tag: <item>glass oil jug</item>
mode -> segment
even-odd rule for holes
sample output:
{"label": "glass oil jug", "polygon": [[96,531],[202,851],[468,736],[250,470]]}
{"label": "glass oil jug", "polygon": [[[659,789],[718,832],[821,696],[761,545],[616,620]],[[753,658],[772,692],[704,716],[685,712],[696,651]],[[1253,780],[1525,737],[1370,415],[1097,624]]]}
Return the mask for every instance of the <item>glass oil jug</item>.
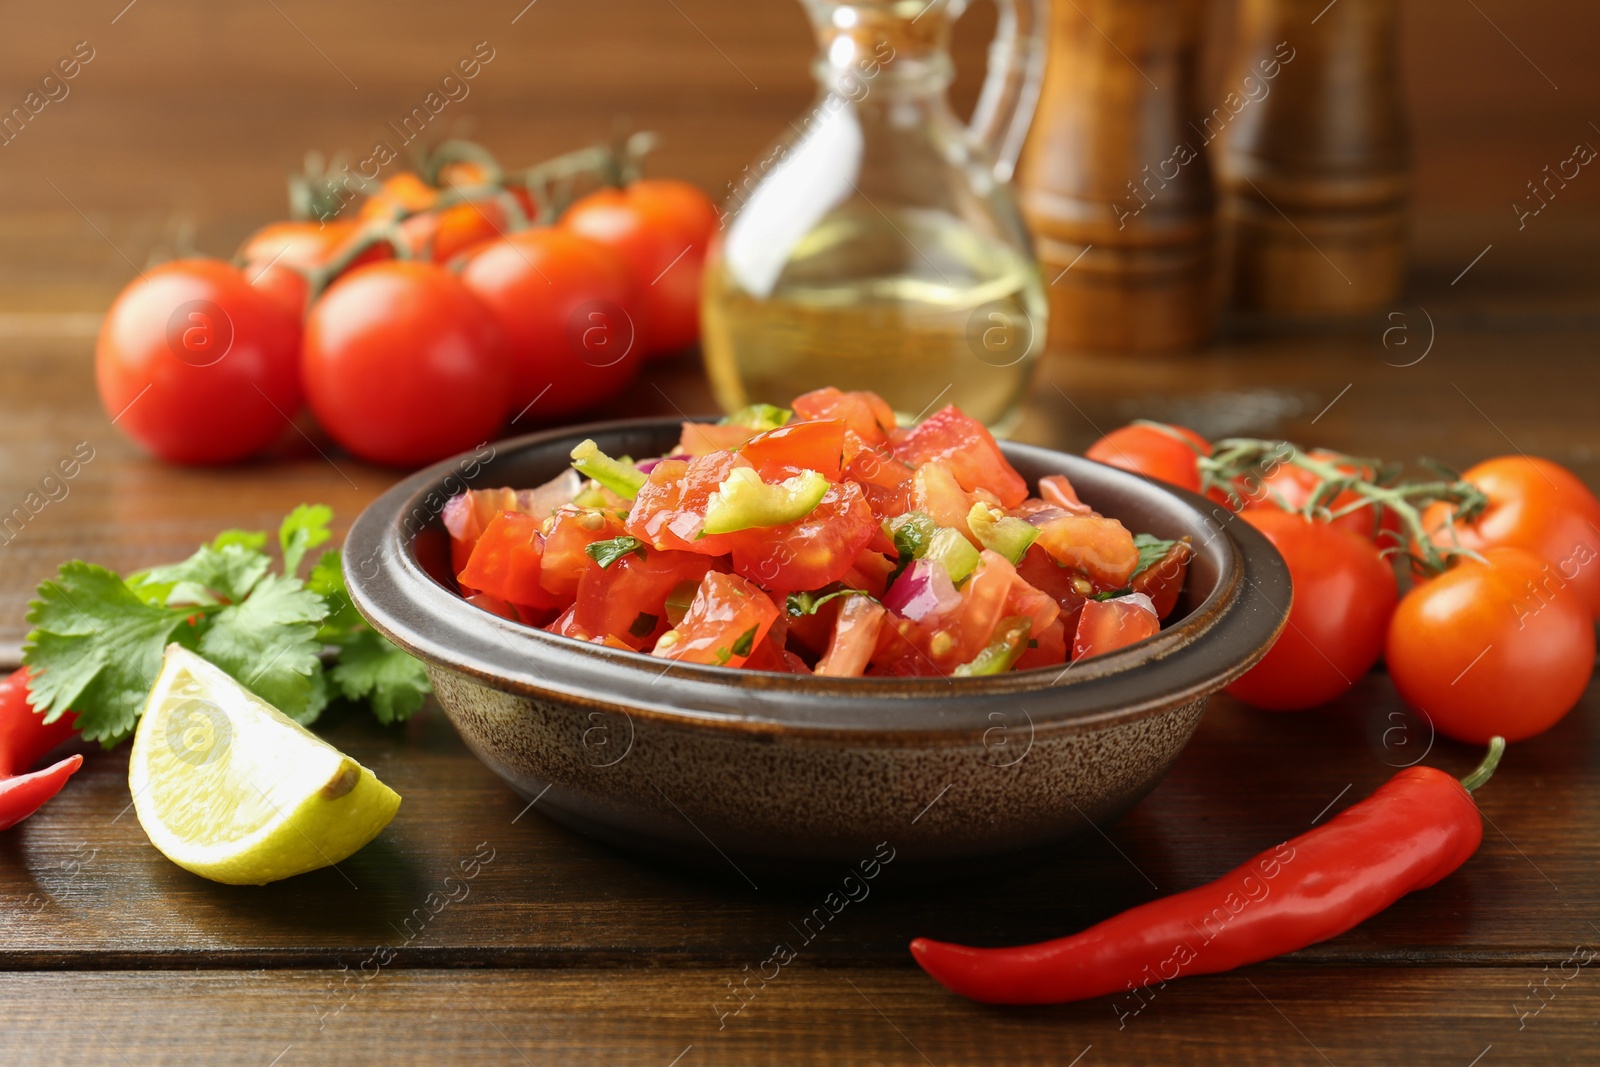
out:
{"label": "glass oil jug", "polygon": [[1043,28],[1048,0],[997,0],[1000,18],[986,79],[970,129],[951,112],[944,93],[954,74],[948,47],[951,24],[965,10],[966,0],[802,0],[818,37],[818,101],[735,185],[707,265],[702,311],[704,359],[719,403],[731,411],[756,402],[783,404],[797,394],[827,385],[876,391],[907,421],[950,402],[1003,433],[1014,426],[1045,340],[1047,305],[1037,262],[1008,182],[1037,99],[1044,58]]}

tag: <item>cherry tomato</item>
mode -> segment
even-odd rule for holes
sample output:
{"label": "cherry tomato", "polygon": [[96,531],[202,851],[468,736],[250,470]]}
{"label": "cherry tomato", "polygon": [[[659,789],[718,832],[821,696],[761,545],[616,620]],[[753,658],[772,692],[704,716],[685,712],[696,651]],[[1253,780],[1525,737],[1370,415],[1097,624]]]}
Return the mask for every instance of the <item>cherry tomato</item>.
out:
{"label": "cherry tomato", "polygon": [[1228,688],[1228,693],[1254,706],[1277,711],[1301,710],[1326,703],[1343,694],[1374,666],[1380,656],[1398,595],[1394,571],[1370,541],[1347,530],[1275,508],[1245,510],[1240,516],[1263,533],[1285,559],[1292,582],[1293,596],[1287,625],[1265,657]]}
{"label": "cherry tomato", "polygon": [[1015,507],[1028,497],[1027,484],[1005,458],[994,438],[982,424],[951,405],[933,414],[911,429],[900,434],[893,448],[896,457],[913,466],[939,461],[949,468],[963,489],[972,492],[981,488],[993,493],[1002,507]]}
{"label": "cherry tomato", "polygon": [[629,269],[610,249],[578,235],[553,227],[520,232],[489,245],[471,257],[460,277],[490,308],[508,339],[516,370],[511,399],[513,412],[519,414],[533,404],[532,418],[552,418],[574,414],[614,398],[634,379],[643,361],[642,348],[637,342],[638,295]]}
{"label": "cherry tomato", "polygon": [[251,286],[269,297],[298,321],[303,319],[306,313],[309,294],[309,282],[305,274],[295,267],[269,262],[262,264],[250,262],[242,269]]}
{"label": "cherry tomato", "polygon": [[485,244],[506,234],[511,226],[504,205],[490,198],[420,212],[404,220],[400,226],[402,237],[414,257],[431,258],[434,262],[445,263],[462,253]]}
{"label": "cherry tomato", "polygon": [[336,441],[353,453],[370,461],[399,466],[418,466],[479,444],[497,435],[506,415],[512,369],[503,337],[489,310],[448,270],[425,262],[385,262],[360,268],[337,281],[314,307],[307,322],[302,368],[313,413]]}
{"label": "cherry tomato", "polygon": [[1402,600],[1391,625],[1387,645],[1387,666],[1401,697],[1428,716],[1439,732],[1463,742],[1482,744],[1497,734],[1512,742],[1543,732],[1566,714],[1583,695],[1593,671],[1596,649],[1592,614],[1576,590],[1552,579],[1550,562],[1515,546],[1483,549],[1484,562],[1461,557],[1447,572],[1417,586]]}
{"label": "cherry tomato", "polygon": [[361,220],[374,220],[391,219],[425,210],[432,207],[439,198],[439,190],[431,186],[418,175],[411,172],[402,172],[385,180],[375,192],[362,203],[358,215]]}
{"label": "cherry tomato", "polygon": [[[339,256],[360,234],[360,224],[352,220],[335,219],[326,222],[306,221],[284,221],[268,224],[249,237],[240,250],[239,258],[259,270],[270,263],[307,272],[323,267]],[[387,243],[377,243],[365,250],[350,264],[350,268],[394,257],[393,250]]]}
{"label": "cherry tomato", "polygon": [[251,286],[239,269],[217,260],[179,260],[150,269],[124,289],[107,314],[96,347],[96,377],[102,406],[122,432],[158,457],[171,462],[204,464],[233,462],[255,454],[279,436],[303,403],[297,361],[301,335],[300,321],[269,296]]}
{"label": "cherry tomato", "polygon": [[[1319,478],[1312,471],[1283,461],[1257,481],[1247,480],[1237,488],[1248,508],[1274,508],[1296,511],[1304,507],[1318,486]],[[1344,527],[1382,547],[1394,547],[1403,543],[1400,520],[1391,509],[1385,509],[1377,519],[1370,503],[1333,520],[1333,524]],[[1336,454],[1320,450],[1311,450],[1306,454],[1312,459],[1331,463],[1343,473],[1352,473],[1370,479],[1374,473],[1369,469],[1352,464]],[[1344,490],[1324,504],[1330,512],[1337,512],[1348,506],[1361,503],[1362,497],[1353,490]]]}
{"label": "cherry tomato", "polygon": [[644,315],[644,350],[647,357],[671,354],[695,342],[699,336],[700,283],[708,243],[719,222],[716,207],[699,189],[685,182],[663,179],[639,180],[623,189],[601,189],[573,203],[561,220],[561,226],[613,248],[630,265],[642,296]]}
{"label": "cherry tomato", "polygon": [[1136,423],[1119,428],[1099,439],[1085,451],[1086,457],[1111,466],[1141,474],[1193,491],[1199,491],[1200,483],[1197,456],[1212,454],[1209,442],[1193,431],[1177,425]]}
{"label": "cherry tomato", "polygon": [[1551,461],[1534,457],[1508,456],[1488,460],[1464,472],[1463,479],[1481,489],[1489,498],[1489,507],[1470,524],[1452,523],[1453,507],[1445,502],[1432,505],[1424,511],[1423,522],[1435,543],[1443,547],[1457,544],[1476,551],[1495,546],[1512,546],[1528,550],[1550,562],[1562,580],[1570,582],[1595,618],[1600,618],[1600,500],[1570,471]]}

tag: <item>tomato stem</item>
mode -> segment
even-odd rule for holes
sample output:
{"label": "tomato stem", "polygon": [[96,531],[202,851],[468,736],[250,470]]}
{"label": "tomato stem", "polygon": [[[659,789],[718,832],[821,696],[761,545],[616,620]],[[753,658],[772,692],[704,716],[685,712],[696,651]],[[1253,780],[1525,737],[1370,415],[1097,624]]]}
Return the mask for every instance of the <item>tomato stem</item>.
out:
{"label": "tomato stem", "polygon": [[1488,781],[1495,771],[1505,750],[1506,742],[1502,736],[1495,736],[1490,739],[1488,750],[1482,762],[1473,772],[1461,780],[1462,785],[1470,794]]}
{"label": "tomato stem", "polygon": [[[1427,574],[1441,573],[1454,556],[1475,554],[1458,546],[1438,547],[1423,525],[1419,507],[1440,500],[1455,505],[1458,517],[1470,518],[1486,507],[1487,499],[1473,484],[1458,480],[1391,484],[1393,471],[1374,459],[1335,454],[1324,460],[1311,457],[1289,442],[1233,437],[1217,442],[1211,457],[1198,456],[1203,491],[1220,487],[1237,507],[1251,501],[1238,490],[1242,480],[1264,489],[1280,508],[1300,511],[1308,517],[1328,521],[1371,507],[1375,531],[1380,528],[1384,510],[1392,511],[1402,525],[1404,536],[1396,544],[1384,547],[1386,552],[1406,551],[1418,569]],[[1314,474],[1319,481],[1302,509],[1291,509],[1264,481],[1273,470],[1286,463]],[[1332,511],[1329,504],[1348,491],[1361,499]]]}

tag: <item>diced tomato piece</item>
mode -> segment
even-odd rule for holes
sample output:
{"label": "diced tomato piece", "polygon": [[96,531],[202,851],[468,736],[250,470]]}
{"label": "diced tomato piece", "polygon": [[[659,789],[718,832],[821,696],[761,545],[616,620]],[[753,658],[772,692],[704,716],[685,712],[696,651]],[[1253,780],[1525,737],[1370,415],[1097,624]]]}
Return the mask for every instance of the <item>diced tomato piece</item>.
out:
{"label": "diced tomato piece", "polygon": [[967,517],[975,500],[963,490],[953,474],[944,464],[935,461],[926,463],[916,469],[910,498],[914,509],[925,512],[940,526],[957,530],[977,547],[982,548],[981,544],[968,528]]}
{"label": "diced tomato piece", "polygon": [[816,655],[822,654],[830,641],[840,602],[835,600],[822,604],[814,614],[788,617],[790,646],[800,647]]}
{"label": "diced tomato piece", "polygon": [[993,493],[1002,507],[1011,509],[1028,497],[1027,484],[1005,458],[994,438],[982,424],[951,404],[906,432],[894,446],[894,455],[917,468],[927,462],[942,462],[949,468],[962,488],[970,492],[983,488]]}
{"label": "diced tomato piece", "polygon": [[1030,584],[1018,574],[1007,593],[1002,617],[1025,616],[1031,620],[1030,634],[1039,634],[1058,620],[1062,612],[1061,606],[1055,598]]}
{"label": "diced tomato piece", "polygon": [[503,511],[493,519],[478,539],[459,578],[461,584],[512,604],[539,609],[559,608],[566,602],[544,590],[540,583],[544,545],[539,519],[513,511]]}
{"label": "diced tomato piece", "polygon": [[860,487],[851,481],[832,485],[815,509],[799,521],[779,526],[749,529],[725,536],[731,543],[733,571],[779,592],[817,589],[840,579],[850,570],[859,553],[870,543],[880,523],[866,502]]}
{"label": "diced tomato piece", "polygon": [[442,519],[451,537],[452,569],[458,574],[465,567],[474,545],[496,515],[503,510],[517,510],[517,494],[510,488],[468,490],[449,499],[443,508]]}
{"label": "diced tomato piece", "polygon": [[518,615],[514,607],[507,602],[485,593],[476,593],[465,598],[468,602],[490,613],[509,620],[518,621]]}
{"label": "diced tomato piece", "polygon": [[845,677],[860,677],[865,671],[877,646],[879,634],[888,615],[882,605],[866,597],[851,596],[844,599],[826,652],[818,663],[814,673],[820,676]]}
{"label": "diced tomato piece", "polygon": [[[980,563],[962,590],[963,603],[952,628],[956,641],[953,657],[955,666],[969,661],[991,641],[997,624],[1007,613],[1005,609],[1013,586],[1018,582],[1017,572],[1007,559],[993,551],[985,550],[981,553]],[[936,645],[931,651],[941,651]]]}
{"label": "diced tomato piece", "polygon": [[1079,572],[1057,563],[1037,542],[1030,547],[1017,568],[1019,577],[1033,587],[1053,598],[1061,608],[1061,620],[1070,632],[1076,625],[1077,615],[1088,596],[1095,591],[1093,583]]}
{"label": "diced tomato piece", "polygon": [[745,663],[780,616],[779,610],[760,588],[740,576],[711,571],[704,577],[684,619],[658,641],[652,652],[654,656],[690,662],[738,667]]}
{"label": "diced tomato piece", "polygon": [[832,481],[840,481],[845,429],[843,421],[835,419],[795,422],[755,435],[739,449],[739,454],[756,469],[765,482],[781,481],[804,469],[817,471]]}
{"label": "diced tomato piece", "polygon": [[1105,654],[1157,634],[1160,629],[1160,622],[1148,599],[1138,594],[1129,595],[1106,601],[1091,600],[1085,603],[1079,617],[1073,642],[1072,657],[1074,661],[1090,656]]}
{"label": "diced tomato piece", "polygon": [[1038,525],[1039,535],[1034,545],[1042,548],[1058,562],[1082,572],[1104,591],[1126,587],[1138,563],[1138,551],[1131,533],[1117,520],[1100,517],[1065,515]]}
{"label": "diced tomato piece", "polygon": [[701,536],[708,500],[733,468],[750,466],[748,462],[732,453],[720,451],[701,456],[690,461],[664,460],[655,465],[636,498],[624,526],[627,533],[660,550],[673,549],[708,555],[723,555],[731,549],[733,534]]}
{"label": "diced tomato piece", "polygon": [[575,605],[571,605],[552,622],[543,628],[548,632],[584,641],[595,641],[594,635],[576,624],[575,619]]}
{"label": "diced tomato piece", "polygon": [[[945,665],[936,662],[922,646],[930,637],[910,620],[888,614],[880,629],[877,647],[872,655],[867,675],[910,676],[944,676],[958,664],[950,663],[947,652]],[[946,635],[941,645],[953,648],[953,641]]]}
{"label": "diced tomato piece", "polygon": [[845,585],[879,598],[883,596],[887,587],[888,577],[895,567],[895,562],[882,553],[868,548],[859,553],[851,567],[840,580]]}
{"label": "diced tomato piece", "polygon": [[1022,670],[1062,665],[1067,660],[1066,630],[1060,618],[1035,635],[1030,630],[1030,647],[1025,649],[1014,665],[1014,670]]}
{"label": "diced tomato piece", "polygon": [[880,517],[890,518],[911,509],[912,468],[885,451],[869,444],[853,431],[847,429],[844,434],[843,455],[843,475],[861,484],[869,504]]}
{"label": "diced tomato piece", "polygon": [[1188,563],[1193,553],[1188,540],[1179,540],[1160,559],[1134,576],[1131,582],[1131,591],[1149,596],[1158,619],[1165,619],[1175,608],[1185,580]]}
{"label": "diced tomato piece", "polygon": [[541,575],[541,584],[545,590],[565,603],[576,595],[581,578],[589,571],[599,569],[598,563],[585,552],[588,545],[622,536],[624,532],[623,521],[613,512],[605,509],[583,508],[569,505],[556,510],[550,530],[546,532]]}
{"label": "diced tomato piece", "polygon": [[720,451],[731,451],[757,435],[758,431],[746,426],[691,422],[685,421],[680,439],[672,454],[696,457]]}
{"label": "diced tomato piece", "polygon": [[892,407],[878,395],[869,391],[842,392],[830,386],[804,394],[793,401],[792,409],[799,418],[808,420],[841,419],[850,429],[870,445],[881,446],[887,442],[887,433],[897,425]]}
{"label": "diced tomato piece", "polygon": [[670,627],[665,608],[666,599],[679,584],[686,581],[699,584],[713,564],[710,558],[700,554],[646,549],[643,558],[630,552],[604,568],[596,566],[584,573],[578,587],[574,619],[576,624],[588,633],[613,636],[628,647],[639,649],[653,647],[657,639]]}
{"label": "diced tomato piece", "polygon": [[1046,504],[1064,511],[1071,515],[1091,516],[1097,514],[1093,509],[1081,501],[1066,475],[1048,475],[1039,480],[1040,496]]}

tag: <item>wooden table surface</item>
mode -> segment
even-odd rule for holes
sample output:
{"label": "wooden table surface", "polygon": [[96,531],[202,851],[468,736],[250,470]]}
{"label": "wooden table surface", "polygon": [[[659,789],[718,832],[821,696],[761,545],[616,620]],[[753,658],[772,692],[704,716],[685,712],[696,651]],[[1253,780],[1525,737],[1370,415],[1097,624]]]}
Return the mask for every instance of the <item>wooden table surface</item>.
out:
{"label": "wooden table surface", "polygon": [[[1337,939],[1243,971],[1171,984],[1133,1016],[1108,999],[1049,1009],[993,1010],[952,998],[913,967],[904,945],[917,934],[996,945],[1068,933],[1137,903],[1211,879],[1254,852],[1304,830],[1418,759],[1461,773],[1478,753],[1427,735],[1379,672],[1323,712],[1269,716],[1219,697],[1168,778],[1113,829],[1085,834],[1035,864],[933,874],[893,867],[736,1016],[726,995],[822,896],[812,885],[704,877],[644,864],[549,823],[475,761],[434,704],[399,729],[336,713],[318,728],[406,797],[401,816],[371,845],[341,866],[264,888],[214,886],[173,866],[150,847],[127,805],[126,750],[93,756],[58,799],[0,841],[0,1064],[627,1063],[1141,1064],[1563,1063],[1593,1060],[1600,973],[1568,961],[1600,944],[1600,687],[1548,735],[1514,746],[1482,800],[1484,847],[1460,872]],[[807,30],[788,0],[547,0],[534,6],[279,3],[226,9],[185,2],[28,10],[0,40],[5,102],[84,38],[97,50],[71,91],[0,152],[0,513],[22,500],[57,459],[87,441],[95,455],[60,498],[0,541],[0,661],[15,659],[32,586],[74,556],[125,570],[178,558],[223,526],[266,526],[299,501],[328,501],[345,522],[400,474],[291,444],[274,460],[221,471],[174,470],[145,459],[111,429],[93,396],[90,356],[100,311],[147,257],[188,240],[217,253],[281,210],[281,175],[307,147],[358,153],[480,39],[498,52],[448,128],[481,136],[513,162],[538,158],[603,135],[617,111],[667,135],[658,168],[720,190],[806,100]],[[1507,204],[1578,139],[1600,141],[1600,69],[1588,55],[1600,18],[1587,4],[1407,4],[1406,51],[1417,143],[1418,212],[1411,288],[1396,308],[1362,321],[1289,323],[1239,319],[1204,353],[1143,360],[1050,356],[1019,437],[1075,449],[1132,416],[1174,419],[1209,433],[1268,433],[1403,460],[1428,455],[1453,465],[1515,450],[1552,457],[1600,486],[1600,179],[1581,177],[1522,231]],[[710,408],[694,358],[652,366],[621,404],[626,414]],[[423,901],[470,860],[478,862],[467,896],[432,914]],[[961,39],[963,101],[992,15],[981,10]]]}

